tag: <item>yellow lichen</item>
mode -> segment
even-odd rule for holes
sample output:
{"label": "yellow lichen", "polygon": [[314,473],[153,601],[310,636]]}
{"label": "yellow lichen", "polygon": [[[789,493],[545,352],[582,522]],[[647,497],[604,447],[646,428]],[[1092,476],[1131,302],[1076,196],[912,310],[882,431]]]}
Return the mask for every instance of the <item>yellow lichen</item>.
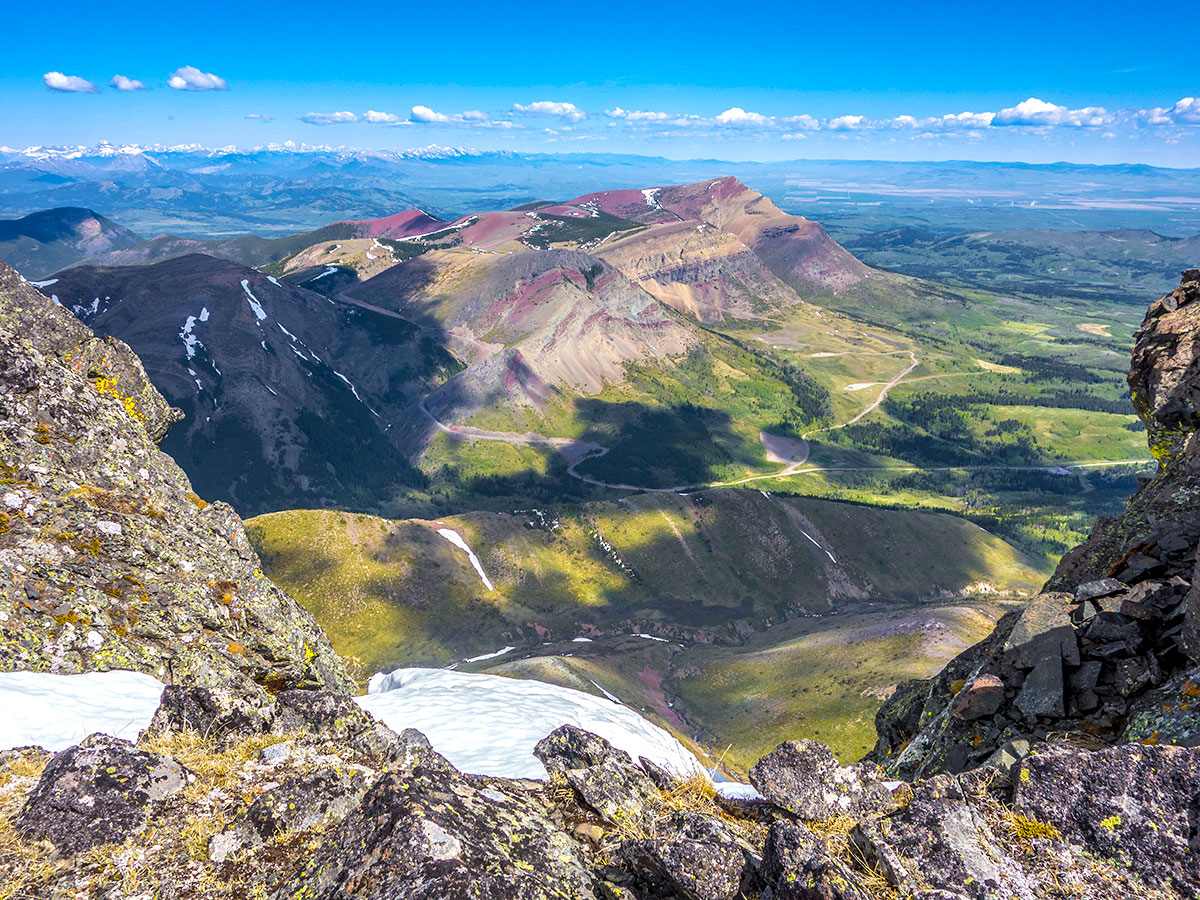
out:
{"label": "yellow lichen", "polygon": [[127,413],[130,417],[144,426],[146,422],[146,417],[137,407],[136,399],[122,393],[117,389],[119,378],[102,377],[92,382],[93,387],[101,394],[112,397],[120,402]]}

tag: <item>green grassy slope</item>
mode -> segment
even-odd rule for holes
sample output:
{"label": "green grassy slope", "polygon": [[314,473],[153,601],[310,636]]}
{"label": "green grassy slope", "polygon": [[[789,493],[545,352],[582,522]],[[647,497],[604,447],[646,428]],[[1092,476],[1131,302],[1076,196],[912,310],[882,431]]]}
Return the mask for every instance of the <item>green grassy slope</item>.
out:
{"label": "green grassy slope", "polygon": [[[257,517],[247,524],[268,573],[317,617],[342,655],[358,658],[365,673],[398,665],[441,664],[511,645],[532,647],[577,636],[645,631],[687,642],[731,643],[743,628],[760,628],[800,614],[826,612],[847,601],[926,602],[989,590],[1012,594],[1030,593],[1045,576],[1006,543],[960,518],[727,490],[691,495],[641,495],[619,502],[508,513],[473,513],[432,522],[417,520],[390,521],[363,515],[325,511],[289,511]],[[476,553],[496,590],[488,591],[464,554],[436,531],[443,527],[457,530]]]}

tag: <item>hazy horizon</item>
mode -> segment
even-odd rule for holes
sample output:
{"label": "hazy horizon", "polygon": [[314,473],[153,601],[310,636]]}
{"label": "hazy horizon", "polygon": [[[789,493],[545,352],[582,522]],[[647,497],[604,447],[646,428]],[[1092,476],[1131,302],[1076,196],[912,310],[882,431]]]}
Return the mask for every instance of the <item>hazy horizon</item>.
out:
{"label": "hazy horizon", "polygon": [[[573,151],[775,162],[797,159],[1121,163],[1187,167],[1200,156],[1200,91],[1187,67],[1175,64],[1160,30],[1132,27],[1116,3],[1009,4],[1002,10],[933,3],[914,11],[873,3],[819,8],[772,4],[741,18],[708,1],[654,7],[617,2],[602,17],[545,3],[528,5],[521,17],[500,17],[486,3],[461,3],[452,22],[429,7],[342,17],[314,3],[208,4],[203,12],[134,1],[102,16],[77,1],[58,5],[53,40],[15,42],[0,64],[0,88],[7,106],[0,143],[13,147],[150,143],[254,146],[289,141],[386,150],[435,144],[524,153]],[[10,13],[13,34],[42,34],[41,12],[22,7]],[[1157,7],[1156,22],[1188,21],[1192,5],[1174,1]]]}

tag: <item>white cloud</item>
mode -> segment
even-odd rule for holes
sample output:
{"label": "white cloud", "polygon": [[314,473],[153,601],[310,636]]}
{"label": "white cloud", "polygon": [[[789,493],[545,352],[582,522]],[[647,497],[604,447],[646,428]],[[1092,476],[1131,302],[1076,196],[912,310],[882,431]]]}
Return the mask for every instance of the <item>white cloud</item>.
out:
{"label": "white cloud", "polygon": [[761,127],[769,124],[772,120],[768,117],[755,112],[748,112],[740,107],[732,107],[716,116],[715,120],[717,124],[736,127]]}
{"label": "white cloud", "polygon": [[372,110],[367,110],[363,116],[364,121],[375,124],[396,124],[402,122],[402,118],[396,115],[389,113]]}
{"label": "white cloud", "polygon": [[118,91],[137,91],[144,90],[145,86],[143,82],[139,80],[129,78],[123,75],[117,74],[110,80],[110,85]]}
{"label": "white cloud", "polygon": [[821,127],[821,121],[809,115],[799,115],[782,117],[770,116],[746,110],[740,107],[733,107],[721,113],[713,119],[703,119],[688,116],[686,120],[678,120],[673,124],[698,126],[713,125],[749,130],[768,131],[815,131]]}
{"label": "white cloud", "polygon": [[603,110],[606,117],[635,122],[660,122],[678,118],[674,114],[655,111],[636,111],[626,110],[620,107],[609,110]]}
{"label": "white cloud", "polygon": [[1110,124],[1114,118],[1102,107],[1087,107],[1073,110],[1035,98],[1030,98],[1012,107],[1004,109],[994,115],[991,124],[999,126],[1047,126],[1096,127]]}
{"label": "white cloud", "polygon": [[58,92],[78,92],[97,93],[98,89],[96,85],[78,76],[69,76],[57,71],[52,71],[44,74],[43,79],[47,89]]}
{"label": "white cloud", "polygon": [[814,131],[820,129],[820,121],[809,115],[804,114],[802,115],[787,117],[780,120],[786,127],[798,128],[804,131]]}
{"label": "white cloud", "polygon": [[272,116],[267,114],[255,113],[249,113],[244,116],[245,119],[252,120],[257,120],[266,123],[272,121]]}
{"label": "white cloud", "polygon": [[450,117],[444,114],[438,113],[426,106],[420,105],[412,106],[411,113],[411,120],[415,122],[426,123],[446,124],[450,122]]}
{"label": "white cloud", "polygon": [[352,112],[348,111],[339,111],[328,113],[319,113],[311,112],[301,117],[301,120],[307,123],[317,125],[331,125],[353,123],[358,121],[358,116]]}
{"label": "white cloud", "polygon": [[587,114],[572,103],[551,101],[536,101],[526,105],[517,103],[512,106],[513,111],[526,115],[549,117],[557,117],[568,123],[576,123],[585,119]]}
{"label": "white cloud", "polygon": [[966,111],[958,114],[948,114],[941,117],[940,121],[944,128],[978,128],[991,126],[996,115],[990,112],[976,113]]}
{"label": "white cloud", "polygon": [[882,127],[904,130],[937,131],[946,131],[984,128],[990,125],[995,114],[988,112],[980,113],[965,112],[957,114],[947,114],[940,117],[917,118],[910,115],[900,115],[876,124]]}
{"label": "white cloud", "polygon": [[858,115],[844,115],[835,118],[829,121],[826,126],[829,130],[838,131],[848,131],[861,129],[869,124],[864,116]]}
{"label": "white cloud", "polygon": [[168,86],[175,90],[198,91],[227,90],[228,86],[225,80],[212,73],[205,73],[193,66],[184,66],[177,69],[168,79]]}
{"label": "white cloud", "polygon": [[1171,107],[1164,108],[1160,107],[1140,110],[1136,117],[1149,125],[1160,126],[1187,124],[1200,124],[1200,98],[1184,97]]}
{"label": "white cloud", "polygon": [[490,128],[509,128],[514,127],[512,122],[506,121],[494,121],[484,112],[477,110],[470,110],[453,114],[444,114],[422,105],[412,107],[410,121],[415,123],[428,124],[463,125]]}

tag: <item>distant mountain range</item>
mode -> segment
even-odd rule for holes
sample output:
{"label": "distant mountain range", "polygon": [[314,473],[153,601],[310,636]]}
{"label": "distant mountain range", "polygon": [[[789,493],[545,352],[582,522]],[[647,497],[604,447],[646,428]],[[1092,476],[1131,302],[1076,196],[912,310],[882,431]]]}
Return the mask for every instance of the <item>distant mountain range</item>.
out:
{"label": "distant mountain range", "polygon": [[1144,166],[1030,165],[1013,163],[798,160],[782,162],[737,162],[709,159],[681,160],[601,153],[525,154],[432,146],[407,150],[371,150],[283,144],[255,148],[102,144],[95,147],[0,149],[0,215],[16,216],[63,205],[99,209],[138,233],[212,237],[248,232],[277,237],[344,219],[375,219],[400,209],[419,207],[448,220],[466,213],[506,210],[533,201],[581,195],[601,184],[614,188],[697,182],[732,173],[791,213],[800,213],[843,231],[913,227],[945,234],[985,229],[1056,228],[1071,230],[1147,229],[1175,237],[1200,233],[1200,169],[1174,170]]}

